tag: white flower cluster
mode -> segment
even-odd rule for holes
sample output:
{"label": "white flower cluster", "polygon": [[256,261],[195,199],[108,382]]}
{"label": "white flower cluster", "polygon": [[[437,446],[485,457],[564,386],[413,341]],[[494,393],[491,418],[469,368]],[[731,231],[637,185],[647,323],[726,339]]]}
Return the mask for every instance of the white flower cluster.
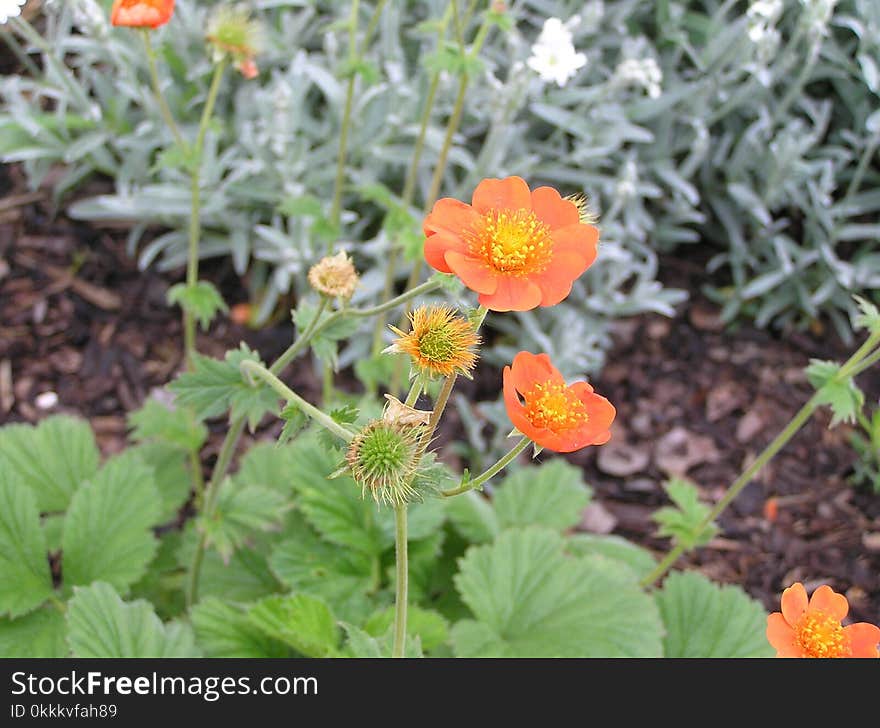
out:
{"label": "white flower cluster", "polygon": [[615,80],[622,85],[642,86],[651,98],[658,98],[661,93],[662,71],[654,58],[647,57],[645,58],[628,58],[619,63],[614,74]]}
{"label": "white flower cluster", "polygon": [[71,4],[74,22],[82,33],[98,38],[107,37],[109,30],[109,26],[105,12],[95,0],[76,0]]}
{"label": "white flower cluster", "polygon": [[25,4],[26,0],[0,0],[0,24],[5,24],[9,18],[19,16],[21,12],[21,7]]}
{"label": "white flower cluster", "polygon": [[781,37],[776,25],[782,15],[784,8],[784,0],[755,0],[747,10],[747,19],[748,35],[754,46],[755,62],[748,65],[749,69],[763,85],[768,86],[771,80],[771,76],[768,67],[775,56],[781,43]]}
{"label": "white flower cluster", "polygon": [[541,33],[531,48],[532,53],[527,62],[528,66],[540,75],[544,81],[554,81],[562,88],[586,62],[586,57],[583,53],[577,52],[574,46],[570,26],[579,22],[578,16],[574,16],[566,25],[558,18],[550,18],[545,21]]}
{"label": "white flower cluster", "polygon": [[834,13],[838,0],[800,0],[804,7],[805,17],[805,21],[810,32],[813,37],[819,37],[827,35],[829,23]]}

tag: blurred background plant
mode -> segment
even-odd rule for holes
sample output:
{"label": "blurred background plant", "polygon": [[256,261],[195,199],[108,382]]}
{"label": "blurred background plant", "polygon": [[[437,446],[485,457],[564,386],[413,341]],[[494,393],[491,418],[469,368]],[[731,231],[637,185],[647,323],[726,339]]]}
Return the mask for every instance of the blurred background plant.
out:
{"label": "blurred background plant", "polygon": [[[305,275],[331,244],[350,251],[363,278],[357,300],[378,300],[394,244],[404,256],[394,282],[399,289],[421,257],[420,222],[464,73],[469,83],[438,194],[467,200],[480,178],[513,174],[587,197],[603,231],[599,258],[562,305],[488,320],[486,361],[507,363],[517,350],[546,351],[567,377],[601,370],[613,320],[647,311],[670,315],[687,294],[658,281],[659,256],[673,253],[706,271],[704,292],[721,305],[724,323],[751,320],[761,327],[833,329],[850,344],[857,293],[871,297],[880,280],[878,171],[873,161],[880,141],[880,6],[872,0],[759,0],[755,2],[639,2],[635,0],[369,3],[256,0],[250,4],[266,30],[257,80],[224,83],[205,145],[202,257],[229,257],[251,295],[253,326],[284,316],[308,289]],[[60,164],[64,172],[52,188],[59,211],[90,222],[130,224],[129,249],[142,265],[178,272],[186,261],[187,173],[173,153],[173,140],[147,87],[147,59],[129,35],[107,25],[109,0],[43,1],[39,23],[42,37],[13,20],[5,36],[42,56],[43,74],[0,78],[0,151],[5,162],[21,162],[35,188]],[[173,22],[155,32],[162,82],[171,110],[185,130],[196,127],[213,68],[205,49],[206,17],[219,2],[178,0]],[[504,446],[502,430],[490,442],[485,425],[504,421],[501,404],[461,401],[459,406],[472,449],[491,459]],[[335,201],[337,150],[350,81],[353,94],[341,199]],[[339,352],[340,368],[366,358],[375,349],[366,328]],[[402,191],[426,107],[423,151],[409,197]],[[476,63],[467,63],[458,47],[474,42],[488,9],[493,15]],[[76,190],[94,174],[113,179],[114,193],[84,197]],[[357,14],[355,44],[349,43],[353,8]]]}

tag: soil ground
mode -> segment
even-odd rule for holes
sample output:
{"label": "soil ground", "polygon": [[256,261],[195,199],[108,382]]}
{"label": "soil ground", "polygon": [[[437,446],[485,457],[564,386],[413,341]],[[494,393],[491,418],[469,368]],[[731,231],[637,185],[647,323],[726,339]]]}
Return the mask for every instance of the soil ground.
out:
{"label": "soil ground", "polygon": [[[802,371],[812,357],[843,360],[851,350],[829,329],[808,333],[763,331],[743,323],[731,329],[720,325],[717,310],[698,292],[705,281],[703,267],[683,258],[663,258],[660,280],[692,293],[673,319],[648,314],[619,322],[607,366],[591,383],[619,409],[611,443],[567,456],[583,469],[595,495],[580,527],[588,531],[619,534],[662,555],[669,544],[658,536],[650,514],[668,502],[661,483],[672,474],[684,475],[698,484],[704,501],[715,502],[742,470],[773,438],[812,393]],[[105,456],[119,451],[126,443],[126,413],[138,407],[153,388],[165,385],[181,369],[180,324],[177,310],[165,305],[165,292],[180,276],[140,270],[125,250],[125,231],[91,227],[53,213],[48,188],[32,193],[27,190],[20,169],[11,164],[0,171],[0,422],[35,422],[53,412],[67,412],[89,419]],[[717,582],[739,584],[770,611],[777,609],[782,588],[802,580],[809,591],[823,582],[848,596],[852,620],[880,623],[880,495],[848,483],[856,456],[848,444],[848,425],[828,429],[829,413],[822,411],[758,474],[720,518],[720,535],[678,564],[698,569]],[[256,331],[223,317],[198,341],[202,352],[218,356],[244,339],[270,361],[283,350],[294,332],[287,322]],[[226,263],[206,263],[202,275],[216,283],[230,304],[245,299],[245,290]],[[321,389],[312,371],[300,364],[288,377],[306,397],[316,397]],[[218,420],[202,456],[206,471],[211,467],[224,432]],[[870,370],[859,379],[870,403],[880,397],[880,375]],[[497,396],[497,372],[488,373],[471,384],[477,397],[486,380],[486,399]],[[45,407],[45,391],[57,393],[58,403]]]}

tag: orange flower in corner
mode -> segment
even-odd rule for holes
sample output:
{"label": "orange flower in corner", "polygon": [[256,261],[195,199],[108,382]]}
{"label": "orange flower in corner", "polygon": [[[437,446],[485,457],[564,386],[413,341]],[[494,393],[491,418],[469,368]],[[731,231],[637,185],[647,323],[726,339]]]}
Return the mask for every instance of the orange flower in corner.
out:
{"label": "orange flower in corner", "polygon": [[111,11],[111,23],[115,26],[147,27],[156,28],[167,23],[173,14],[174,6],[174,0],[114,0]]}
{"label": "orange flower in corner", "polygon": [[808,599],[803,583],[798,582],[784,590],[781,599],[781,611],[768,615],[766,633],[767,639],[777,652],[777,657],[793,657],[800,658],[879,657],[880,628],[864,622],[843,626],[842,621],[850,609],[845,595],[834,592],[832,588],[826,585],[819,586]]}
{"label": "orange flower in corner", "polygon": [[493,311],[520,311],[557,304],[569,295],[573,282],[595,261],[599,232],[595,226],[582,222],[578,206],[550,187],[540,187],[531,191],[523,179],[513,176],[502,179],[485,179],[476,187],[470,205],[452,198],[439,199],[424,222],[426,260],[437,271],[456,274],[467,287],[479,293],[479,304]]}
{"label": "orange flower in corner", "polygon": [[609,428],[616,415],[616,409],[607,399],[595,393],[587,382],[576,382],[568,387],[561,374],[552,364],[547,354],[536,355],[523,351],[515,356],[512,365],[503,369],[503,393],[507,413],[516,428],[540,446],[558,452],[570,452],[592,445],[602,445],[611,438]]}

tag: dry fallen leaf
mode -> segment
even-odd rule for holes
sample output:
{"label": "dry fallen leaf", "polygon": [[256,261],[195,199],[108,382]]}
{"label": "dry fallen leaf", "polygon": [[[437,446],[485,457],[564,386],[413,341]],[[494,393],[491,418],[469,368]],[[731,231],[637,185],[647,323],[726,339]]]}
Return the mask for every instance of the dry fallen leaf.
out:
{"label": "dry fallen leaf", "polygon": [[701,435],[693,433],[682,427],[674,427],[656,442],[654,454],[654,461],[659,468],[669,475],[684,476],[688,470],[697,465],[708,462],[717,462],[719,455],[718,451],[711,437]]}

